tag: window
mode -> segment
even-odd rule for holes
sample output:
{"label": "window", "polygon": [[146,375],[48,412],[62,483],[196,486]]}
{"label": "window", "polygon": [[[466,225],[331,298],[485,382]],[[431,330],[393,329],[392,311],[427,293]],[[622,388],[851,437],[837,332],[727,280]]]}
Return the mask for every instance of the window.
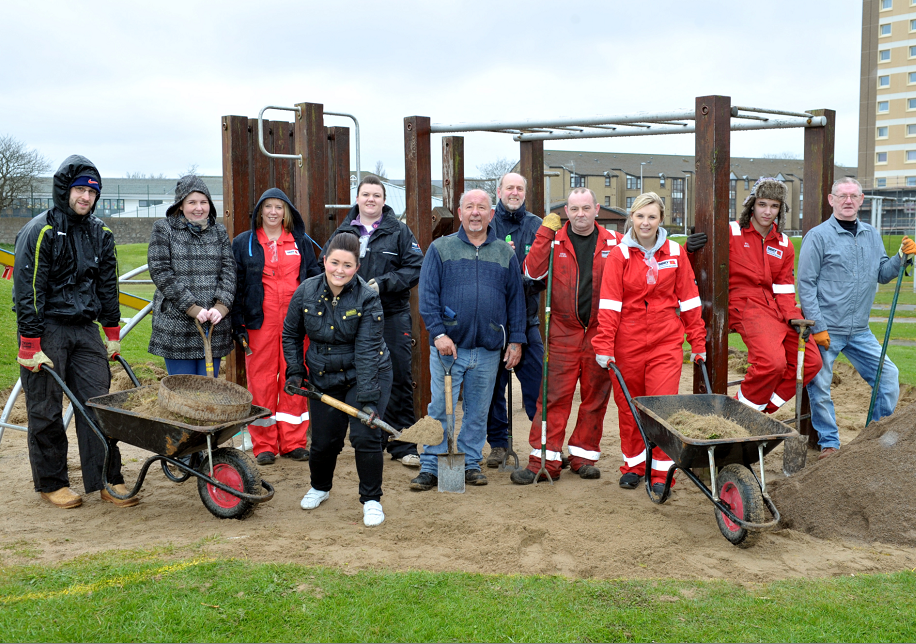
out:
{"label": "window", "polygon": [[570,176],[570,188],[585,187],[586,185],[586,177],[583,175],[577,175],[573,173]]}
{"label": "window", "polygon": [[914,177],[906,177],[906,186],[909,187],[916,187],[916,176],[912,176]]}
{"label": "window", "polygon": [[680,217],[684,216],[684,192],[685,180],[681,178],[672,178],[671,195],[672,200],[671,209],[672,218],[675,223],[682,223]]}
{"label": "window", "polygon": [[155,205],[160,205],[164,202],[161,200],[139,200],[139,207],[143,208],[148,207],[157,206]]}
{"label": "window", "polygon": [[737,180],[731,179],[729,185],[729,216],[730,220],[734,220],[736,216],[736,188]]}
{"label": "window", "polygon": [[916,125],[910,124],[912,125],[907,125],[906,134],[908,136],[916,136]]}
{"label": "window", "polygon": [[885,88],[890,86],[890,75],[885,75],[883,76],[879,76],[878,81],[878,88]]}
{"label": "window", "polygon": [[604,181],[605,181],[604,185],[608,188],[611,184],[611,178],[609,174],[605,174],[605,178]]}
{"label": "window", "polygon": [[916,57],[916,46],[910,46],[909,49],[909,58]]}
{"label": "window", "polygon": [[605,199],[605,207],[610,207],[611,205],[611,198],[608,196],[606,196]]}
{"label": "window", "polygon": [[878,188],[882,188],[886,187],[886,178],[877,178],[876,181],[876,187]]}
{"label": "window", "polygon": [[893,5],[893,0],[881,0],[881,10],[887,10],[892,9]]}
{"label": "window", "polygon": [[887,162],[887,152],[879,152],[877,153],[876,154],[876,163],[879,164],[886,164]]}
{"label": "window", "polygon": [[879,51],[879,62],[886,62],[890,61],[890,50],[883,50]]}
{"label": "window", "polygon": [[885,113],[889,111],[889,102],[887,101],[881,101],[877,103],[877,109],[878,113]]}
{"label": "window", "polygon": [[888,127],[886,126],[882,126],[877,128],[877,138],[887,138],[888,136]]}
{"label": "window", "polygon": [[906,153],[906,162],[916,162],[916,150],[908,150]]}
{"label": "window", "polygon": [[891,25],[889,24],[885,24],[880,26],[880,36],[887,36],[891,35]]}
{"label": "window", "polygon": [[626,209],[629,211],[631,208],[635,199],[635,197],[627,197],[626,200]]}
{"label": "window", "polygon": [[630,190],[634,190],[633,189],[637,190],[641,189],[640,178],[632,175],[627,175],[626,189]]}
{"label": "window", "polygon": [[666,177],[662,175],[661,174],[659,178],[660,188],[664,188],[666,185]]}
{"label": "window", "polygon": [[910,31],[916,31],[916,20],[911,20],[910,23]]}
{"label": "window", "polygon": [[912,98],[907,100],[907,110],[911,110],[916,109],[916,99]]}
{"label": "window", "polygon": [[744,180],[744,190],[749,191],[750,189],[750,187],[749,178],[745,177]]}
{"label": "window", "polygon": [[908,84],[912,84],[916,83],[916,72],[909,72],[908,75],[908,81],[907,79]]}

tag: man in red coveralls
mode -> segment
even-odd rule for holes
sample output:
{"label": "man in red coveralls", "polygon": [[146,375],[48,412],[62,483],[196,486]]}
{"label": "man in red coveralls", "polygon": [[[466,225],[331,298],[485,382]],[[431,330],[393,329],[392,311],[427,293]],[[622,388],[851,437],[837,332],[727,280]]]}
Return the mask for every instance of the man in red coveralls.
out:
{"label": "man in red coveralls", "polygon": [[[576,188],[569,194],[565,210],[569,221],[562,227],[559,215],[551,214],[544,219],[522,268],[526,276],[533,279],[547,280],[550,253],[553,246],[554,259],[549,342],[546,469],[552,478],[559,478],[562,464],[562,449],[576,385],[580,383],[581,402],[575,427],[569,439],[570,468],[584,479],[598,479],[601,471],[594,465],[599,457],[604,418],[611,390],[611,383],[605,371],[596,363],[591,341],[597,331],[598,305],[593,295],[600,292],[605,260],[622,236],[595,224],[599,208],[594,192],[585,188]],[[541,468],[541,407],[544,401],[539,397],[529,439],[532,449],[527,468],[514,471],[509,479],[515,484],[532,484]]]}
{"label": "man in red coveralls", "polygon": [[[799,331],[788,324],[790,320],[804,317],[796,303],[794,276],[794,247],[782,231],[788,211],[786,185],[777,179],[761,177],[756,183],[744,203],[743,210],[737,221],[730,222],[729,267],[729,326],[740,334],[748,349],[748,371],[736,395],[739,402],[769,414],[777,410],[795,395]],[[821,357],[813,340],[806,337],[808,348],[805,352],[803,381],[807,385],[822,367]]]}

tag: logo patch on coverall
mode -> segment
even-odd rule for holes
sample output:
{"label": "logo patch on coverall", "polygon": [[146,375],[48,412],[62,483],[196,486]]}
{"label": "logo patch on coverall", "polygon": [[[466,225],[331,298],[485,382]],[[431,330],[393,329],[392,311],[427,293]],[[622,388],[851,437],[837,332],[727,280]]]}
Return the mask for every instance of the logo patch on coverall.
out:
{"label": "logo patch on coverall", "polygon": [[669,259],[658,263],[658,268],[659,270],[667,268],[677,268],[678,264],[677,259]]}
{"label": "logo patch on coverall", "polygon": [[766,250],[767,254],[775,257],[779,259],[782,259],[784,253],[780,250],[769,246],[767,246]]}
{"label": "logo patch on coverall", "polygon": [[607,258],[609,254],[612,251],[606,250],[605,250],[601,252],[601,254],[603,258]]}

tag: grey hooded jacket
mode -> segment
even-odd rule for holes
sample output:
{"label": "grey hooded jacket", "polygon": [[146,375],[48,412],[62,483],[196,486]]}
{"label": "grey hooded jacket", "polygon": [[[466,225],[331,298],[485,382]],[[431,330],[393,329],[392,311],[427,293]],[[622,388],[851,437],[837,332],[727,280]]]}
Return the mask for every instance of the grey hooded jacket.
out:
{"label": "grey hooded jacket", "polygon": [[830,334],[851,335],[869,331],[868,320],[878,283],[887,283],[898,275],[901,260],[898,255],[887,257],[881,237],[874,227],[859,220],[855,236],[841,227],[832,215],[828,220],[811,229],[803,240],[798,262],[798,295],[804,315],[815,322],[812,332],[817,333],[827,330]]}

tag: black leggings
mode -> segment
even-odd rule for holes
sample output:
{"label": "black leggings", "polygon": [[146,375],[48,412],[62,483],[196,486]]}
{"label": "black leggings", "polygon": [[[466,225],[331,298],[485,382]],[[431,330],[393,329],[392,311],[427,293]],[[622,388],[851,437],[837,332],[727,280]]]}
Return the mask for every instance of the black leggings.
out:
{"label": "black leggings", "polygon": [[[332,490],[333,476],[338,456],[343,448],[348,426],[350,434],[350,442],[355,451],[355,460],[359,483],[360,502],[379,501],[382,495],[382,478],[384,464],[382,430],[368,427],[358,420],[317,400],[311,400],[310,405],[310,415],[312,439],[309,462],[312,487],[323,492]],[[392,370],[387,369],[378,373],[378,382],[381,393],[377,406],[379,416],[383,418],[391,390]],[[356,401],[357,389],[355,385],[349,388],[335,388],[323,392],[360,410],[362,405]]]}

